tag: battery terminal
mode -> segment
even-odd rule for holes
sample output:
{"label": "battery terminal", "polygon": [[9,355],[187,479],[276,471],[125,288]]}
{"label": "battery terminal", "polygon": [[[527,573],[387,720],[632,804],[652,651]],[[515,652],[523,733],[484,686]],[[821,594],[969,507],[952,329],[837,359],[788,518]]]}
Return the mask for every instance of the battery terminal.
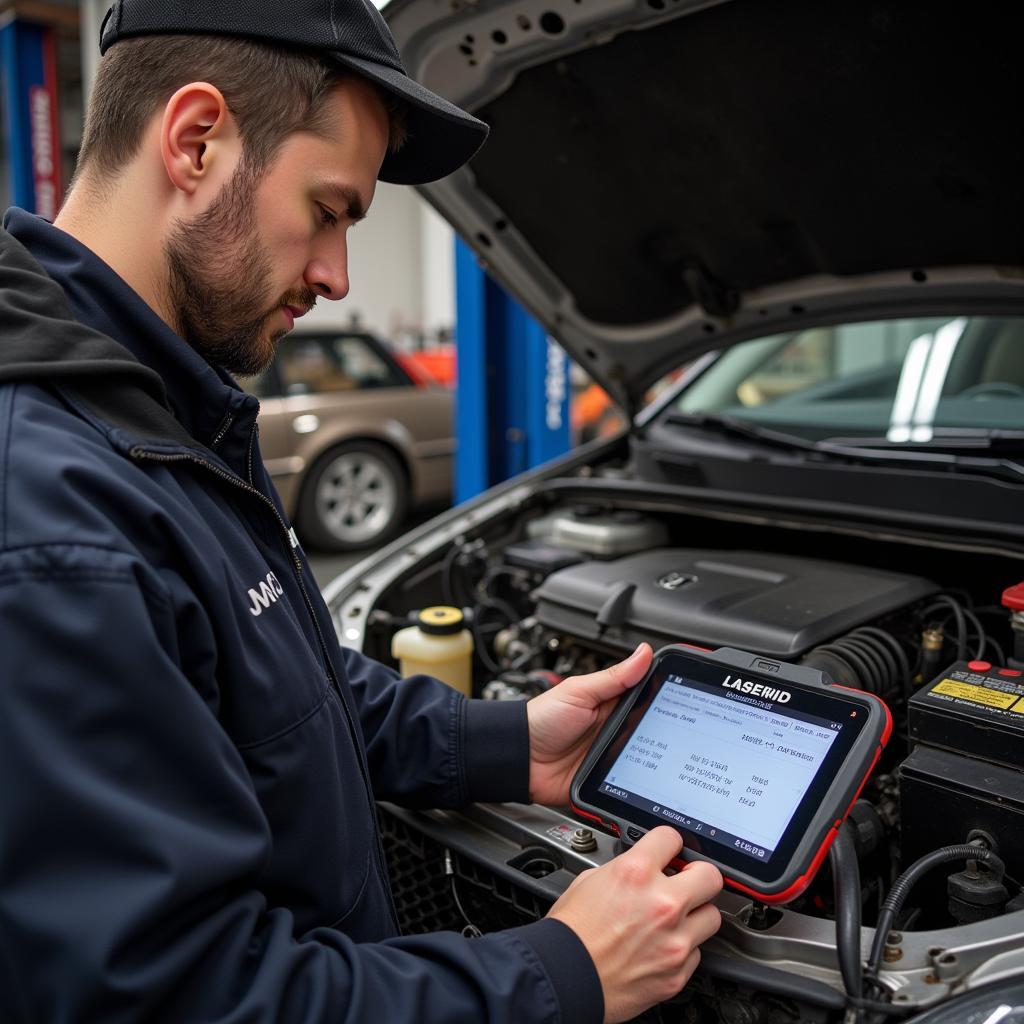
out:
{"label": "battery terminal", "polygon": [[597,841],[591,829],[582,827],[575,829],[571,836],[569,845],[573,851],[580,853],[587,853],[592,852],[597,849]]}

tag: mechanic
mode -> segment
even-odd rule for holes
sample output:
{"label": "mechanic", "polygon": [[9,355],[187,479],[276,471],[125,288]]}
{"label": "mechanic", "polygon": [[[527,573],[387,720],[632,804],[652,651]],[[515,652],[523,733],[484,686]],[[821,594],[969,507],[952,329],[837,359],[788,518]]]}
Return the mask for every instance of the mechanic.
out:
{"label": "mechanic", "polygon": [[405,184],[437,179],[468,160],[487,133],[482,124],[407,78],[385,24],[369,0],[121,1],[107,15],[76,180],[54,226],[15,208],[6,214],[0,240],[0,772],[0,1017],[4,1021],[520,1022],[625,1020],[683,987],[717,924],[718,870],[701,862],[666,876],[681,843],[673,829],[656,828],[627,854],[578,878],[541,922],[471,940],[455,933],[399,936],[374,811],[374,797],[418,807],[458,807],[475,800],[566,803],[569,780],[616,698],[644,675],[652,654],[646,645],[612,669],[567,681],[526,705],[467,700],[434,679],[407,679],[336,643],[333,624],[260,459],[255,427],[258,403],[232,380],[265,368],[277,342],[315,301],[346,296],[347,231],[368,211],[378,178]]}

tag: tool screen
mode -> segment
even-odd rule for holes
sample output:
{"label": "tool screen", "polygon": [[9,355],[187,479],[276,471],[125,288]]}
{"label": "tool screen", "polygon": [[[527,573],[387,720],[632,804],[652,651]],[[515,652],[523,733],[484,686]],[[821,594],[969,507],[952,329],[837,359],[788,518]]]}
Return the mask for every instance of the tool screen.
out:
{"label": "tool screen", "polygon": [[775,678],[707,656],[685,654],[673,648],[658,658],[648,678],[608,725],[576,779],[576,808],[613,825],[628,843],[658,824],[670,824],[683,833],[686,849],[713,860],[727,874],[762,892],[806,867],[820,849],[825,835],[846,813],[851,797],[865,778],[878,748],[887,712],[878,700],[815,680],[786,677],[800,671],[783,665]]}
{"label": "tool screen", "polygon": [[669,674],[601,785],[602,792],[763,861],[772,855],[844,723],[793,711],[779,713],[748,704],[727,691]]}

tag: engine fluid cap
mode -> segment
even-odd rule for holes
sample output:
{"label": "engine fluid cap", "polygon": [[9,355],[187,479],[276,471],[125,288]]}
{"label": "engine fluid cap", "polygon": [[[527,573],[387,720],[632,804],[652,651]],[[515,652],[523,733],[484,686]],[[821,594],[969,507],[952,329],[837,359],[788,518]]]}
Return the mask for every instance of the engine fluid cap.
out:
{"label": "engine fluid cap", "polygon": [[1014,611],[1020,611],[1024,610],[1024,581],[1008,588],[1004,590],[1001,601],[1004,607]]}
{"label": "engine fluid cap", "polygon": [[464,614],[459,608],[448,606],[433,606],[419,611],[417,622],[423,632],[434,635],[445,635],[459,633],[464,625]]}

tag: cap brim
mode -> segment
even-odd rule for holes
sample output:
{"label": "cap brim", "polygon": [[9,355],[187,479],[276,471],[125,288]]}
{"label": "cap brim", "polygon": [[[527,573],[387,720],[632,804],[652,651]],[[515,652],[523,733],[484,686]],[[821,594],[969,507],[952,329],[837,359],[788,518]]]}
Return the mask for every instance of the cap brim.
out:
{"label": "cap brim", "polygon": [[390,183],[411,185],[428,183],[444,177],[461,167],[473,157],[485,141],[489,130],[487,125],[448,101],[420,85],[403,73],[387,66],[333,51],[330,56],[340,64],[354,71],[404,101],[407,107],[407,138],[399,150],[386,156],[378,179]]}

